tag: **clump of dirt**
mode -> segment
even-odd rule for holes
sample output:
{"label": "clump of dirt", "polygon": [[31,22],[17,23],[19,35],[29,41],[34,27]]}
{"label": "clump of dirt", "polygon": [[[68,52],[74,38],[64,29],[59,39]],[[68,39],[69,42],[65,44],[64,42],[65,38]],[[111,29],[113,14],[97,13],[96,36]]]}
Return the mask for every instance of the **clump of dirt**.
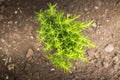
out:
{"label": "clump of dirt", "polygon": [[[120,40],[120,6],[120,1],[118,0],[64,0],[66,1],[60,0],[55,0],[57,1],[51,0],[34,0],[36,1],[30,0],[0,0],[0,68],[0,80],[120,80]],[[84,31],[83,33],[87,36],[94,42],[96,43],[97,47],[93,49],[87,49],[86,51],[86,55],[89,59],[91,61],[87,63],[80,61],[73,61],[72,73],[65,73],[61,70],[53,67],[53,66],[49,60],[45,58],[46,53],[43,51],[43,47],[39,42],[37,39],[37,35],[36,30],[39,29],[39,25],[36,19],[35,12],[40,10],[42,7],[42,9],[46,9],[49,2],[58,4],[57,6],[58,10],[62,10],[67,14],[78,14],[82,16],[77,21],[94,20],[94,22],[93,27],[90,28]]]}

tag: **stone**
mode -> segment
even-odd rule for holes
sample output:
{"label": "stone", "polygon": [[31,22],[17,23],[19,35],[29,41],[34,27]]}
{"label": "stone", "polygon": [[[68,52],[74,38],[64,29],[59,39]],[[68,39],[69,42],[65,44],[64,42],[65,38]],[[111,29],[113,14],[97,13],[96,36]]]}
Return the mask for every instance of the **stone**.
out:
{"label": "stone", "polygon": [[69,13],[68,12],[67,17],[70,17],[72,15]]}
{"label": "stone", "polygon": [[108,68],[109,66],[109,62],[105,62],[105,61],[102,63],[105,68]]}
{"label": "stone", "polygon": [[30,64],[26,64],[25,71],[27,71],[31,70],[31,65]]}
{"label": "stone", "polygon": [[17,24],[19,22],[16,21],[13,23]]}
{"label": "stone", "polygon": [[9,78],[8,74],[6,77],[6,80],[10,79]]}
{"label": "stone", "polygon": [[3,15],[0,15],[0,20],[4,19],[3,18]]}
{"label": "stone", "polygon": [[93,24],[93,27],[97,27],[97,23],[95,21]]}
{"label": "stone", "polygon": [[16,14],[19,12],[17,11],[13,12]]}
{"label": "stone", "polygon": [[88,9],[89,8],[84,8],[84,12],[85,10],[87,13]]}
{"label": "stone", "polygon": [[14,64],[11,64],[7,65],[8,70],[11,71],[9,70],[14,70],[15,65]]}
{"label": "stone", "polygon": [[105,48],[105,51],[108,52],[112,52],[114,50],[114,46],[112,44],[108,44]]}
{"label": "stone", "polygon": [[106,22],[107,22],[111,21],[107,19]]}
{"label": "stone", "polygon": [[11,42],[15,44],[17,42],[15,41]]}
{"label": "stone", "polygon": [[37,48],[38,52],[40,49],[41,48]]}
{"label": "stone", "polygon": [[52,68],[51,67],[51,71],[54,71],[56,69]]}
{"label": "stone", "polygon": [[12,24],[14,22],[12,21],[8,21],[8,24]]}
{"label": "stone", "polygon": [[32,39],[34,39],[34,37],[32,36],[29,37]]}
{"label": "stone", "polygon": [[4,48],[0,47],[0,51],[1,50]]}
{"label": "stone", "polygon": [[10,48],[12,45],[9,44],[8,47]]}
{"label": "stone", "polygon": [[5,40],[3,39],[0,40],[2,41],[0,42],[5,43]]}
{"label": "stone", "polygon": [[26,58],[29,58],[33,56],[34,55],[34,51],[32,49],[28,49],[26,56]]}
{"label": "stone", "polygon": [[119,68],[120,69],[119,65],[113,65],[113,68],[116,72]]}
{"label": "stone", "polygon": [[113,61],[118,62],[119,61],[119,57],[118,56],[114,56],[116,57],[113,57]]}
{"label": "stone", "polygon": [[95,9],[99,9],[99,7],[97,6],[95,6]]}
{"label": "stone", "polygon": [[76,70],[76,66],[73,66],[72,69],[75,70]]}

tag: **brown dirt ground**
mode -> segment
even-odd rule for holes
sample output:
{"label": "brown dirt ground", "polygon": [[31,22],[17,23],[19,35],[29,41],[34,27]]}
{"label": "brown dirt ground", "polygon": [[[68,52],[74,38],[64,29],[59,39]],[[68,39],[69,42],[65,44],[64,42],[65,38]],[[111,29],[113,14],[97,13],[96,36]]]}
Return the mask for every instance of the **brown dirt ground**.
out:
{"label": "brown dirt ground", "polygon": [[[0,0],[0,80],[120,80],[120,0]],[[42,48],[42,46],[37,39],[37,35],[36,30],[39,29],[39,25],[36,19],[36,17],[35,12],[40,10],[42,7],[42,9],[46,9],[49,2],[54,3],[58,3],[57,8],[62,10],[67,14],[78,14],[82,16],[77,21],[94,20],[94,26],[84,31],[83,33],[91,39],[97,46],[96,48],[92,49],[87,49],[86,51],[86,55],[90,60],[89,64],[81,61],[73,61],[72,73],[65,73],[61,70],[53,67],[53,65],[45,57],[45,53]]]}

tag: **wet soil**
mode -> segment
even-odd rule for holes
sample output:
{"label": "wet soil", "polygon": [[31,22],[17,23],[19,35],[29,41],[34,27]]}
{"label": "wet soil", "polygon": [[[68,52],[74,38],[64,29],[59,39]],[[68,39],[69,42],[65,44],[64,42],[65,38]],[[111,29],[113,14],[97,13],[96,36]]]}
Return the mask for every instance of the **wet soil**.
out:
{"label": "wet soil", "polygon": [[[120,0],[0,0],[0,80],[120,80]],[[49,60],[45,58],[46,52],[43,51],[43,47],[39,42],[37,38],[37,34],[36,32],[40,27],[38,22],[36,18],[35,12],[39,11],[41,9],[47,9],[47,3],[57,3],[57,8],[58,10],[62,10],[67,14],[77,14],[82,16],[77,20],[79,21],[94,20],[94,23],[92,27],[84,31],[83,34],[89,37],[89,39],[93,41],[97,46],[96,48],[87,49],[86,52],[86,56],[89,58],[90,62],[86,63],[87,62],[77,61],[73,61],[73,65],[71,69],[73,71],[70,73],[66,73],[59,69],[54,67]]]}

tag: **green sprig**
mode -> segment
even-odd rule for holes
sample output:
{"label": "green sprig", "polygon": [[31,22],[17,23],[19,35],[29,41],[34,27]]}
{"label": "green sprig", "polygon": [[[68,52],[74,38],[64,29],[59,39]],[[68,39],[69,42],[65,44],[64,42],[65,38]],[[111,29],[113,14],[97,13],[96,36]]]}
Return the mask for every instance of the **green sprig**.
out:
{"label": "green sprig", "polygon": [[[87,37],[82,34],[82,31],[90,26],[92,26],[93,21],[80,22],[74,21],[80,16],[70,16],[72,17],[65,16],[63,11],[58,12],[56,9],[56,5],[48,4],[49,8],[50,9],[44,10],[46,11],[40,10],[41,11],[37,12],[37,16],[39,23],[40,21],[41,26],[39,30],[37,31],[38,33],[38,38],[41,43],[44,44],[45,47],[44,48],[47,53],[47,58],[51,60],[51,61],[54,65],[55,66],[60,68],[66,71],[70,72],[70,68],[72,65],[71,60],[82,60],[87,62],[88,60],[84,55],[85,51],[85,47],[95,47],[94,43],[91,42]],[[55,50],[53,54],[51,54],[52,49],[53,50]]]}

